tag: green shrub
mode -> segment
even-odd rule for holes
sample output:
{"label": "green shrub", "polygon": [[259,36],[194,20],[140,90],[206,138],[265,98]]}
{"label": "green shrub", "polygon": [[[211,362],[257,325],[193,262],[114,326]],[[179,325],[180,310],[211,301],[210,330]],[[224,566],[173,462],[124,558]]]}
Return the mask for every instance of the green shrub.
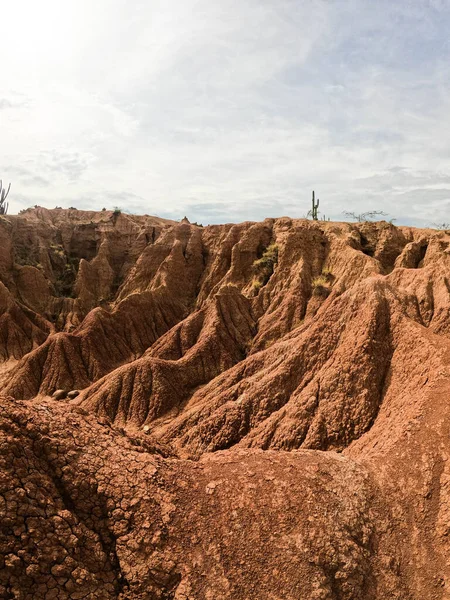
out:
{"label": "green shrub", "polygon": [[261,258],[256,260],[253,266],[257,268],[269,269],[273,269],[274,265],[278,262],[278,247],[276,243],[271,243],[265,250]]}
{"label": "green shrub", "polygon": [[313,288],[322,287],[327,287],[329,286],[329,282],[326,276],[322,275],[315,277],[312,282],[312,284]]}
{"label": "green shrub", "polygon": [[259,279],[255,278],[252,281],[252,288],[256,293],[260,290],[263,285],[263,284]]}
{"label": "green shrub", "polygon": [[267,283],[273,273],[275,264],[278,262],[278,245],[272,242],[264,251],[262,256],[253,263],[253,268],[255,272],[255,277],[252,283],[253,290],[257,291]]}
{"label": "green shrub", "polygon": [[331,272],[323,268],[322,274],[316,277],[312,281],[312,290],[314,295],[328,296],[331,291],[332,279]]}
{"label": "green shrub", "polygon": [[60,244],[51,243],[50,245],[50,249],[51,251],[54,255],[58,255],[60,257],[65,257],[65,252],[62,245]]}

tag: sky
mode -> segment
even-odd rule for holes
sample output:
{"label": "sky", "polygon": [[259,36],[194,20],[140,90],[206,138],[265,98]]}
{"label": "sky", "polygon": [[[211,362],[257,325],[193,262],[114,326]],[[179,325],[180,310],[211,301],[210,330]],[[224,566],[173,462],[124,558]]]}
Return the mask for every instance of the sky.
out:
{"label": "sky", "polygon": [[0,105],[0,178],[11,185],[10,214],[36,204],[47,207],[108,208],[175,219],[185,217],[203,224],[257,220],[278,216],[304,217],[310,207],[312,189],[320,199],[320,216],[343,221],[343,211],[382,210],[398,224],[422,226],[450,222],[450,0],[135,0],[1,0],[2,33]]}

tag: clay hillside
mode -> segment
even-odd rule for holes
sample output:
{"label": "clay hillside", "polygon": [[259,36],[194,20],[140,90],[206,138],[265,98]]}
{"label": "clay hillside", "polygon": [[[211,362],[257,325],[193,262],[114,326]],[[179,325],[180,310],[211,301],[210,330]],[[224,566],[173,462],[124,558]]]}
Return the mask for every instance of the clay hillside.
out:
{"label": "clay hillside", "polygon": [[109,211],[93,212],[38,208],[0,219],[0,599],[269,600],[442,600],[450,598],[450,238],[447,232],[395,226],[386,222],[349,224],[283,218],[207,227]]}

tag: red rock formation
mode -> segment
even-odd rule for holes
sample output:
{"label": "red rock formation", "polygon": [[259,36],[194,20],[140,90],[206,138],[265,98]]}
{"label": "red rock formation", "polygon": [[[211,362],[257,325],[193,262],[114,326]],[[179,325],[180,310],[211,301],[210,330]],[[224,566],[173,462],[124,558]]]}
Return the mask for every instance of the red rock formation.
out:
{"label": "red rock formation", "polygon": [[58,333],[48,338],[46,342],[24,357],[13,370],[6,391],[17,398],[31,398],[39,394],[51,394],[56,389],[62,388],[71,389],[84,388],[118,366],[137,358],[154,342],[180,320],[185,314],[185,308],[164,294],[147,292],[139,295],[134,294],[123,300],[111,313],[99,307],[90,312],[81,325],[72,333]]}
{"label": "red rock formation", "polygon": [[[450,516],[449,427],[450,325],[450,236],[444,232],[396,227],[389,223],[327,223],[283,218],[254,223],[205,227],[107,212],[38,209],[0,220],[0,383],[5,394],[0,408],[0,598],[53,598],[326,600],[445,599],[450,582],[448,524]],[[43,399],[59,389],[61,400]]]}
{"label": "red rock formation", "polygon": [[10,293],[3,283],[0,282],[0,361],[4,362],[13,359],[18,359],[25,354],[43,343],[53,328],[46,320],[26,307],[15,301]]}
{"label": "red rock formation", "polygon": [[[89,311],[102,302],[114,300],[117,289],[147,244],[155,241],[163,229],[174,222],[147,216],[142,217],[120,214],[117,218],[112,211],[94,212],[58,209],[51,211],[39,207],[25,211],[17,216],[3,217],[0,221],[0,278],[14,296],[33,310],[44,315],[61,330],[69,330],[79,325]],[[79,269],[80,262],[89,264],[83,266]]]}
{"label": "red rock formation", "polygon": [[226,286],[204,308],[196,312],[159,339],[143,357],[101,379],[83,394],[80,401],[84,407],[121,424],[139,426],[167,416],[173,410],[177,412],[193,391],[243,359],[256,329],[251,313],[249,301],[240,294],[234,286]]}

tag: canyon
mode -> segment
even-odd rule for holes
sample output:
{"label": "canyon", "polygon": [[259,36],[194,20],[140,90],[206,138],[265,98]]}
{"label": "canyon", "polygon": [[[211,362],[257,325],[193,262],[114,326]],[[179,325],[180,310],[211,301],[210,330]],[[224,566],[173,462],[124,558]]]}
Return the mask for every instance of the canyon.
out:
{"label": "canyon", "polygon": [[446,600],[450,593],[450,232],[397,226],[386,222],[340,223],[283,217],[257,222],[205,226],[116,211],[35,208],[0,218],[0,598],[10,599],[337,600]]}

